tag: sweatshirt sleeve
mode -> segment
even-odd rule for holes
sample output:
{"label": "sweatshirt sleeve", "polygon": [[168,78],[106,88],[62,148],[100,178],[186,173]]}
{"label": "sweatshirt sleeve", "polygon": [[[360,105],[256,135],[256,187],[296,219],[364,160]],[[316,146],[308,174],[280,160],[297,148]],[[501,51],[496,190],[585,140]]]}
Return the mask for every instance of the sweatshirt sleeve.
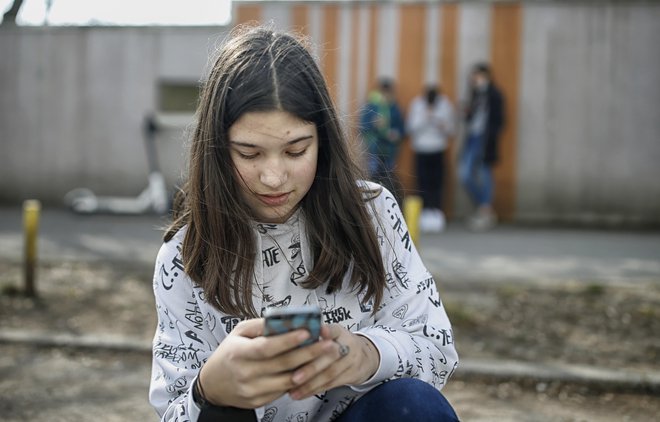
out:
{"label": "sweatshirt sleeve", "polygon": [[194,287],[192,282],[184,272],[180,251],[180,243],[176,237],[161,247],[157,257],[153,281],[153,287],[158,318],[158,323],[153,342],[152,367],[152,374],[149,395],[150,402],[155,409],[162,421],[197,421],[200,409],[192,400],[191,388],[199,370],[219,344],[210,328],[210,313],[205,317],[200,310],[199,302],[203,296],[201,289]]}
{"label": "sweatshirt sleeve", "polygon": [[359,333],[372,341],[380,353],[380,365],[373,377],[361,385],[351,387],[358,391],[367,390],[384,381],[397,378],[418,378],[442,389],[459,364],[455,348],[452,328],[437,290],[436,282],[423,264],[409,233],[398,205],[391,193],[385,189],[374,201],[377,232],[386,269],[386,287],[381,307],[376,312],[374,324],[360,329]]}

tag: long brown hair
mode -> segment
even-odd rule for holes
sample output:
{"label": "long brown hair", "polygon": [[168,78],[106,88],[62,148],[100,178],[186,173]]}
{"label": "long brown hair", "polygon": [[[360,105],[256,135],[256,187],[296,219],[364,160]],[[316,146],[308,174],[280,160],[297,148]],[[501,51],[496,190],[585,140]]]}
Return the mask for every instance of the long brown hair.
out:
{"label": "long brown hair", "polygon": [[325,82],[315,61],[302,42],[290,35],[262,27],[237,29],[224,44],[203,87],[197,112],[197,124],[191,139],[188,175],[174,220],[164,236],[168,242],[178,230],[187,225],[182,248],[182,256],[187,274],[204,290],[207,301],[223,313],[240,316],[257,316],[252,300],[252,286],[257,255],[255,234],[251,225],[251,211],[239,194],[239,179],[229,154],[228,129],[246,112],[278,110],[289,112],[304,121],[315,123],[318,132],[319,152],[315,180],[301,203],[314,264],[302,287],[313,289],[327,282],[328,293],[341,289],[344,276],[352,268],[348,287],[364,293],[363,302],[374,300],[374,313],[381,303],[385,282],[385,271],[379,249],[375,230],[368,210],[369,202],[379,192],[369,191],[358,184],[360,174],[339,121]]}

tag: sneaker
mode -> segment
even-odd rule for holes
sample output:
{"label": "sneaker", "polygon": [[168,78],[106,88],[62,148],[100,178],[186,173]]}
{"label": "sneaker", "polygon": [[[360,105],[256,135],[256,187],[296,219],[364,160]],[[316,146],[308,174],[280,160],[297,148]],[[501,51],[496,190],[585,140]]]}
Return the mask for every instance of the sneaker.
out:
{"label": "sneaker", "polygon": [[431,212],[431,229],[430,231],[434,233],[438,233],[442,232],[445,228],[446,224],[446,219],[444,214],[441,210],[437,209],[433,209]]}
{"label": "sneaker", "polygon": [[420,231],[424,233],[428,233],[432,231],[433,221],[432,222],[433,217],[431,211],[427,209],[423,209],[419,220],[419,227]]}
{"label": "sneaker", "polygon": [[487,208],[483,207],[478,210],[468,221],[468,226],[471,230],[476,231],[486,231],[491,229],[495,226],[497,222],[497,218],[495,214],[490,207]]}

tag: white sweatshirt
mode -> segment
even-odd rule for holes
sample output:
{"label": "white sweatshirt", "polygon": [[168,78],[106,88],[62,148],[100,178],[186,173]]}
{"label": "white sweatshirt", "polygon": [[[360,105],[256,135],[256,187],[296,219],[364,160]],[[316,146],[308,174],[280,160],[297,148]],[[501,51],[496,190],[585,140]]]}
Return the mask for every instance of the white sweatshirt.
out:
{"label": "white sweatshirt", "polygon": [[[347,289],[333,294],[325,294],[325,285],[313,290],[302,289],[298,282],[313,264],[304,229],[304,216],[299,211],[282,225],[255,224],[262,259],[255,262],[254,306],[258,311],[270,306],[317,304],[322,310],[324,323],[337,323],[370,339],[376,345],[381,357],[379,368],[370,380],[361,385],[339,387],[303,400],[294,401],[287,394],[255,411],[261,422],[301,420],[306,421],[335,420],[349,405],[363,394],[386,380],[405,377],[418,378],[431,384],[439,390],[444,386],[458,365],[452,330],[432,277],[423,264],[411,239],[400,210],[391,193],[384,189],[382,193],[369,204],[373,204],[372,220],[375,225],[387,276],[382,306],[373,317],[371,304],[361,305],[359,296]],[[192,401],[191,386],[201,366],[241,319],[218,312],[204,298],[204,294],[183,271],[180,251],[185,228],[161,247],[156,261],[153,285],[158,316],[158,324],[153,343],[153,357],[150,401],[163,421],[196,421],[201,409]],[[380,187],[370,183],[371,188]]]}
{"label": "white sweatshirt", "polygon": [[407,131],[411,137],[413,150],[417,153],[435,153],[443,151],[447,148],[448,137],[453,136],[455,129],[455,123],[454,110],[449,100],[444,95],[439,95],[436,100],[433,106],[429,107],[425,98],[420,96],[415,98],[412,102],[408,113],[407,126]]}

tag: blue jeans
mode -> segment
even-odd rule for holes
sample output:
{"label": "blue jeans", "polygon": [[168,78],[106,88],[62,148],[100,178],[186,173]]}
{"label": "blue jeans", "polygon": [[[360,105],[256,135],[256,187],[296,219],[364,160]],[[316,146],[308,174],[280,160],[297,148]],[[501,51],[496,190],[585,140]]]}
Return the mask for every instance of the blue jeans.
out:
{"label": "blue jeans", "polygon": [[372,421],[385,422],[432,422],[459,421],[458,417],[452,407],[442,394],[431,385],[417,379],[403,378],[387,382],[371,390],[346,409],[336,422],[368,422]]}
{"label": "blue jeans", "polygon": [[459,167],[459,177],[474,204],[478,206],[491,205],[494,191],[494,187],[491,167],[484,162],[483,158],[484,148],[483,144],[484,140],[483,136],[470,134],[467,139],[461,159]]}

